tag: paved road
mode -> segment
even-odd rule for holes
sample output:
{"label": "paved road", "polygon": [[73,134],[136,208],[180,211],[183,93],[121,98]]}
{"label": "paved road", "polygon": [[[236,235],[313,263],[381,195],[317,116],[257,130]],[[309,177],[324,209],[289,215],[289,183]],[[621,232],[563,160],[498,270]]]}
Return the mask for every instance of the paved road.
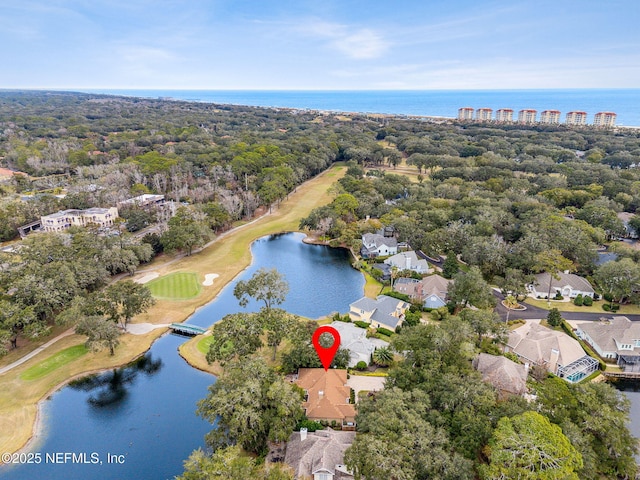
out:
{"label": "paved road", "polygon": [[[544,309],[527,304],[527,310],[521,311],[511,310],[509,316],[510,320],[519,318],[527,320],[532,319],[543,319],[547,317],[549,311]],[[561,312],[563,318],[567,320],[587,320],[596,321],[603,317],[610,316],[610,314],[603,311],[602,313],[586,312]],[[505,297],[499,292],[494,289],[493,293],[497,301],[496,312],[500,315],[502,319],[506,320],[507,316],[507,309],[500,303]],[[640,321],[640,315],[634,314],[636,315],[624,315],[632,321]]]}

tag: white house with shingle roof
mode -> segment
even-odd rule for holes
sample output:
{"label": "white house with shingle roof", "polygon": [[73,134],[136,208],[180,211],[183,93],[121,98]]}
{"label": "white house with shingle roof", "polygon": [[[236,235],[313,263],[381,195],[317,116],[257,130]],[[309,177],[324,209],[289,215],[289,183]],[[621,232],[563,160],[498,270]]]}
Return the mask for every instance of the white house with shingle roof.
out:
{"label": "white house with shingle roof", "polygon": [[564,297],[574,298],[578,295],[594,297],[594,290],[591,284],[583,277],[573,274],[565,272],[557,272],[559,279],[553,278],[549,273],[545,272],[536,275],[533,283],[527,285],[530,295],[536,298],[545,298],[549,291],[549,283],[551,280],[551,296],[554,297],[557,291]]}
{"label": "white house with shingle roof", "polygon": [[514,353],[525,362],[545,367],[548,371],[572,383],[578,381],[596,371],[599,367],[599,362],[585,353],[578,341],[562,332],[552,330],[534,322],[528,322],[510,333],[505,347],[505,351]]}
{"label": "white house with shingle roof", "polygon": [[363,258],[374,258],[380,256],[386,256],[398,254],[398,245],[397,241],[394,237],[390,237],[379,234],[365,233],[367,234],[362,235],[362,243],[361,254]]}
{"label": "white house with shingle roof", "polygon": [[604,318],[597,322],[585,322],[577,326],[576,333],[579,337],[591,345],[602,358],[616,360],[618,365],[625,371],[640,371],[640,323],[634,322],[624,316],[616,316],[609,318]]}
{"label": "white house with shingle roof", "polygon": [[382,327],[394,331],[404,320],[405,312],[410,306],[410,304],[398,299],[384,295],[380,295],[375,300],[367,297],[363,297],[350,305],[349,315],[352,321],[362,321],[368,323],[374,328],[378,328]]}
{"label": "white house with shingle roof", "polygon": [[399,270],[406,270],[413,271],[420,274],[427,274],[430,270],[427,260],[418,258],[415,251],[407,251],[405,252],[398,253],[384,260],[384,263]]}
{"label": "white house with shingle roof", "polygon": [[363,361],[368,364],[370,363],[372,354],[377,348],[388,347],[389,343],[375,337],[367,338],[367,330],[350,323],[336,321],[330,325],[339,332],[341,341],[340,347],[349,351],[350,355],[348,367],[355,367],[359,361]]}

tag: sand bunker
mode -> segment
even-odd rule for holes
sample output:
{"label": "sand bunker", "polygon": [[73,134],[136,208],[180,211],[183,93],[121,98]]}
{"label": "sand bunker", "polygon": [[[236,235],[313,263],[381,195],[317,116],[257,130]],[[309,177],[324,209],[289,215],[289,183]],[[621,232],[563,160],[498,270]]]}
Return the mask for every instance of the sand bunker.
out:
{"label": "sand bunker", "polygon": [[205,275],[205,281],[203,282],[203,286],[209,286],[213,285],[214,280],[218,277],[219,277],[219,275],[214,273],[210,273]]}
{"label": "sand bunker", "polygon": [[134,282],[141,284],[144,284],[158,277],[160,273],[154,272],[146,274],[142,277],[134,280]]}

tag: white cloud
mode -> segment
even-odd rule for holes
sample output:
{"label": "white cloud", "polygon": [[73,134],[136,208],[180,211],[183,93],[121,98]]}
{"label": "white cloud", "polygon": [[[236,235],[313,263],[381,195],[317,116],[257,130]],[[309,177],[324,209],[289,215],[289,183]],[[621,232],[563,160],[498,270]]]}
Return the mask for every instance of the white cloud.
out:
{"label": "white cloud", "polygon": [[368,28],[363,28],[318,20],[312,20],[297,24],[295,30],[306,36],[327,39],[329,47],[352,59],[369,59],[378,58],[384,54],[391,45],[380,33]]}

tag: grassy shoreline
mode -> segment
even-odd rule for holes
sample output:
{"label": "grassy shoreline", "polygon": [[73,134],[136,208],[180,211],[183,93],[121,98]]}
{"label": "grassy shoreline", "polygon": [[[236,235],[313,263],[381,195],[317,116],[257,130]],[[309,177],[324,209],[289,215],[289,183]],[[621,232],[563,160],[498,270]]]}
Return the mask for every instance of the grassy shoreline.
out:
{"label": "grassy shoreline", "polygon": [[[177,301],[160,299],[148,312],[135,318],[134,322],[146,322],[154,324],[166,324],[184,321],[200,307],[212,301],[224,287],[252,263],[250,246],[253,241],[266,235],[283,232],[298,231],[299,219],[309,214],[312,209],[330,202],[331,198],[326,190],[346,172],[344,165],[335,165],[324,172],[300,186],[270,214],[229,232],[200,252],[173,262],[164,258],[144,268],[145,273],[153,269],[161,276],[180,271],[195,272],[202,281],[207,273],[219,274],[211,286],[203,287],[200,293],[192,299]],[[20,378],[23,372],[67,348],[84,343],[85,337],[77,335],[72,335],[61,340],[23,364],[0,376],[0,452],[14,452],[32,446],[31,440],[34,436],[34,428],[40,428],[36,423],[39,403],[73,379],[85,375],[124,365],[145,353],[159,336],[167,331],[161,328],[144,335],[123,335],[114,356],[109,356],[107,351],[87,354],[56,369],[42,378],[27,382]]]}

